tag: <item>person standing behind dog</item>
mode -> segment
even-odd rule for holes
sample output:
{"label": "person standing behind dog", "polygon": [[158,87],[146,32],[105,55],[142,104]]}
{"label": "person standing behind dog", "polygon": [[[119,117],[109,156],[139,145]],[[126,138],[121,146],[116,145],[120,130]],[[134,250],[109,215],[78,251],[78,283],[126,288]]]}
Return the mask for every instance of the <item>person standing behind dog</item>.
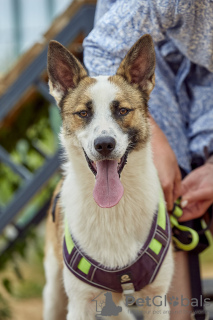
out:
{"label": "person standing behind dog", "polygon": [[[152,127],[152,144],[154,155],[154,160],[159,176],[167,204],[167,210],[172,210],[174,201],[182,194],[183,216],[181,222],[200,217],[213,202],[213,140],[213,4],[213,0],[178,1],[172,0],[98,0],[97,5],[94,28],[84,41],[84,63],[91,76],[115,74],[120,63],[132,45],[144,34],[150,33],[155,44],[156,58],[156,84],[149,102],[150,120]],[[190,292],[187,261],[185,252],[178,252],[175,257],[179,277],[173,280],[173,290],[177,293],[190,297]],[[191,172],[191,161],[194,156],[201,156],[205,162],[201,167]],[[179,167],[188,174],[181,182],[181,175]],[[180,316],[182,320],[189,319],[190,315],[185,312]],[[178,319],[178,313],[172,315],[172,319]]]}

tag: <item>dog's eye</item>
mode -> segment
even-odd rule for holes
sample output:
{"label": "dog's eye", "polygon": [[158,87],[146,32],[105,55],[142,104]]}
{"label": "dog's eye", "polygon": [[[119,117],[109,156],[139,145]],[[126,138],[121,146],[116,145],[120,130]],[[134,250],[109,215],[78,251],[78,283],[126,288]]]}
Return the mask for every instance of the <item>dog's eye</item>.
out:
{"label": "dog's eye", "polygon": [[82,111],[78,113],[80,114],[79,115],[84,118],[88,116],[88,115],[87,111]]}
{"label": "dog's eye", "polygon": [[119,114],[123,116],[128,114],[129,112],[129,110],[125,108],[121,108],[120,110],[119,108]]}

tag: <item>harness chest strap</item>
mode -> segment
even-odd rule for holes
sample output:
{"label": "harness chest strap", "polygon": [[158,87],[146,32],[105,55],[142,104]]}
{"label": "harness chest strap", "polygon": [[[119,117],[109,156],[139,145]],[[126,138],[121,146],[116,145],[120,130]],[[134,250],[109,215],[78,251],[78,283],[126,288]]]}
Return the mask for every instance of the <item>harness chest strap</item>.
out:
{"label": "harness chest strap", "polygon": [[67,223],[65,226],[65,235],[63,245],[63,253],[64,261],[68,269],[78,278],[86,283],[101,289],[117,292],[121,292],[125,291],[124,294],[131,294],[132,290],[139,291],[147,285],[153,282],[167,253],[171,239],[170,221],[167,212],[166,212],[164,200],[161,198],[159,203],[159,207],[155,214],[148,238],[146,242],[140,250],[134,262],[127,266],[119,269],[110,269],[103,266],[86,255],[82,252],[75,241],[72,237],[71,237]]}

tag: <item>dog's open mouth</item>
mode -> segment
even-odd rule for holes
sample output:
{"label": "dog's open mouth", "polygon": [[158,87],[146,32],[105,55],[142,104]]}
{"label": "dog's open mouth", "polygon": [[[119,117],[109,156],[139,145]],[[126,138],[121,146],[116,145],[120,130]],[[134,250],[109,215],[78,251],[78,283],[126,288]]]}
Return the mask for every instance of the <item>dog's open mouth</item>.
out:
{"label": "dog's open mouth", "polygon": [[94,199],[99,206],[103,208],[109,208],[115,206],[119,202],[123,195],[124,190],[120,180],[120,175],[127,161],[128,152],[127,150],[120,160],[105,160],[94,162],[91,161],[85,152],[85,156],[89,167],[93,173],[96,177],[95,187],[94,188],[93,195]]}

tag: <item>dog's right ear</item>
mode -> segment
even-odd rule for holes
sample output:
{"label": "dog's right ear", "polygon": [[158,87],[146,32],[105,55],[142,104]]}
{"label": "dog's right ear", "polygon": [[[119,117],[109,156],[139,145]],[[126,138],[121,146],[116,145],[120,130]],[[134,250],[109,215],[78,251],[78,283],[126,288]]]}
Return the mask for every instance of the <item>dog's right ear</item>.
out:
{"label": "dog's right ear", "polygon": [[47,67],[49,77],[49,81],[50,93],[55,99],[58,105],[63,97],[67,94],[70,89],[76,88],[79,83],[83,78],[87,76],[87,72],[86,71],[78,60],[62,45],[56,41],[50,41],[48,52],[48,69]]}

